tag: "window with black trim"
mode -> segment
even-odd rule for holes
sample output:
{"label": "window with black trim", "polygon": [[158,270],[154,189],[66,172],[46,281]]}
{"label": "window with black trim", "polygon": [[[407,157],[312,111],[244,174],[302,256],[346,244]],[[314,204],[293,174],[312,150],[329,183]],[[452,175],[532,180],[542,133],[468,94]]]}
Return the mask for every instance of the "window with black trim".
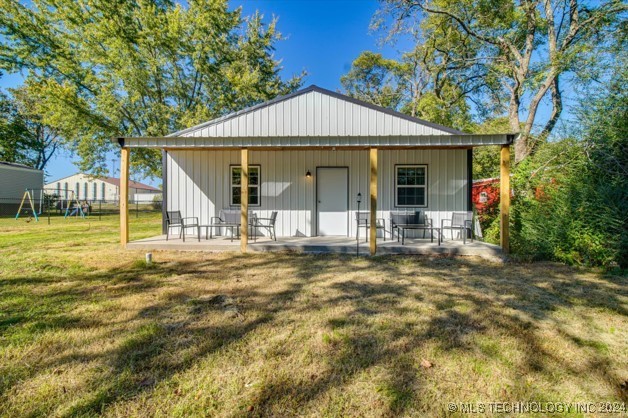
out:
{"label": "window with black trim", "polygon": [[[249,205],[254,206],[260,206],[260,189],[261,179],[260,174],[261,170],[259,165],[251,165],[248,167],[249,177],[249,185],[248,189],[249,197]],[[241,166],[230,166],[230,172],[231,204],[233,206],[239,206],[241,203]]]}
{"label": "window with black trim", "polygon": [[400,207],[423,207],[427,206],[427,165],[397,165],[395,168],[395,206]]}

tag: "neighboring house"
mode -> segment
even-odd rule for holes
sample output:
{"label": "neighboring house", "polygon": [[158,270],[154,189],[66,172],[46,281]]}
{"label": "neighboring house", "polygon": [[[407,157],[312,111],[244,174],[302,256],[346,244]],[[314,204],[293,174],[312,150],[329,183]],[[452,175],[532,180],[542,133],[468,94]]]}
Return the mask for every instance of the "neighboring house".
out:
{"label": "neighboring house", "polygon": [[489,178],[487,179],[473,180],[472,196],[472,200],[475,205],[478,214],[491,213],[497,211],[499,203],[500,183],[500,178]]}
{"label": "neighboring house", "polygon": [[[53,181],[45,185],[46,192],[50,194],[53,193],[63,199],[73,198],[72,191],[74,195],[78,200],[118,202],[120,190],[120,179],[111,177],[96,177],[88,174],[78,173],[73,175]],[[129,201],[137,201],[141,203],[147,203],[152,202],[156,196],[161,200],[161,190],[152,186],[133,181],[129,181]]]}
{"label": "neighboring house", "polygon": [[[443,219],[451,219],[452,211],[472,211],[472,149],[477,146],[500,145],[507,149],[516,136],[508,134],[472,135],[419,119],[314,86],[163,137],[117,139],[122,148],[123,174],[129,151],[136,147],[162,149],[163,160],[164,211],[180,211],[184,217],[198,217],[201,224],[207,224],[224,208],[240,208],[242,161],[247,161],[249,173],[249,210],[266,219],[274,211],[278,211],[277,236],[356,236],[357,193],[362,195],[360,210],[369,212],[372,202],[376,202],[376,217],[388,221],[390,212],[419,210],[426,213],[438,227]],[[122,219],[121,239],[124,244],[129,234]],[[241,249],[246,250],[246,237],[243,233]],[[376,244],[372,242],[371,253],[375,252]],[[510,155],[502,151],[502,159]]]}
{"label": "neighboring house", "polygon": [[44,172],[21,164],[4,162],[0,162],[0,214],[5,215],[15,215],[26,190],[27,189],[35,189],[33,198],[39,203],[40,197],[40,192],[43,186],[44,176]]}

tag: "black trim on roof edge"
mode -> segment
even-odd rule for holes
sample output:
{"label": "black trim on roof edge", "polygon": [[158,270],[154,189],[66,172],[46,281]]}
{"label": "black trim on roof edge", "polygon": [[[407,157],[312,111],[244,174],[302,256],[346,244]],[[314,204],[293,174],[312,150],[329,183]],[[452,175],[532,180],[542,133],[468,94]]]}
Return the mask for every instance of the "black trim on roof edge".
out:
{"label": "black trim on roof edge", "polygon": [[448,133],[458,135],[465,135],[466,133],[449,127],[413,117],[397,111],[372,104],[343,94],[322,88],[315,85],[310,86],[289,94],[283,96],[279,96],[273,99],[226,115],[167,135],[167,137],[176,137],[194,130],[199,129],[234,118],[277,103],[304,94],[311,92],[316,92],[327,95],[362,106],[426,126],[441,130]]}

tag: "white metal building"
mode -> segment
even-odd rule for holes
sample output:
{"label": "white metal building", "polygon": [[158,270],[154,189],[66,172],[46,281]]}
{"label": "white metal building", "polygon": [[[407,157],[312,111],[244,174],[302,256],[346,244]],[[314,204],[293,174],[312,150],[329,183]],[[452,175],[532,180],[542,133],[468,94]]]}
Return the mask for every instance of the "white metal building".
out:
{"label": "white metal building", "polygon": [[[96,177],[88,174],[80,173],[79,173],[59,179],[46,184],[45,187],[47,193],[54,193],[62,199],[72,198],[72,191],[78,200],[118,202],[120,193],[120,179],[111,177]],[[161,199],[161,190],[152,186],[133,181],[129,181],[129,201],[133,201],[152,203],[155,197]]]}
{"label": "white metal building", "polygon": [[369,104],[313,85],[295,93],[159,138],[119,138],[123,151],[135,148],[159,148],[163,150],[164,210],[180,210],[183,216],[196,216],[205,225],[224,208],[240,208],[242,161],[248,160],[248,210],[267,218],[272,211],[278,211],[277,236],[352,236],[356,234],[355,215],[358,192],[363,196],[360,211],[367,211],[376,206],[375,217],[388,219],[390,211],[422,210],[431,218],[435,225],[455,211],[471,211],[472,147],[487,145],[510,146],[514,134],[472,135]]}

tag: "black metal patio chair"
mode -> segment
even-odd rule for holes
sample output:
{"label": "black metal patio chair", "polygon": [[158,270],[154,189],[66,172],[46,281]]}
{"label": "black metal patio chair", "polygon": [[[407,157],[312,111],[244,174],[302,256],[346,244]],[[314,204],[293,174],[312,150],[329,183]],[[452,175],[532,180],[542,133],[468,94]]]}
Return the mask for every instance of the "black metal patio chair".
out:
{"label": "black metal patio chair", "polygon": [[239,230],[241,222],[241,212],[238,210],[228,209],[224,209],[219,211],[219,216],[213,217],[211,219],[211,225],[214,226],[223,227],[227,228],[231,230],[231,241],[233,241],[234,235],[234,228],[237,230],[236,235],[239,236]]}
{"label": "black metal patio chair", "polygon": [[[268,230],[270,235],[271,239],[277,240],[275,227],[276,221],[278,215],[278,211],[272,211],[270,218],[260,218],[256,216],[253,217],[253,223],[252,225],[254,229],[260,228]],[[256,231],[255,233],[255,239],[257,236]]]}
{"label": "black metal patio chair", "polygon": [[185,229],[192,228],[196,228],[198,241],[200,242],[200,227],[198,217],[182,217],[181,212],[179,211],[166,211],[166,239],[169,240],[169,232],[171,228],[180,228],[179,237],[183,239],[183,242],[185,242]]}
{"label": "black metal patio chair", "polygon": [[[370,226],[370,212],[356,212],[356,225],[357,223],[356,232],[356,240],[359,240],[359,229],[363,227],[365,230],[366,242],[368,242],[368,238],[369,234],[368,233]],[[376,229],[383,229],[383,240],[386,241],[385,234],[386,236],[385,223],[385,218],[376,218]]]}
{"label": "black metal patio chair", "polygon": [[[231,230],[231,241],[233,241],[234,235],[234,227],[236,231],[236,236],[240,236],[241,220],[241,211],[238,209],[223,209],[219,211],[219,216],[211,217],[211,223],[210,227],[223,227],[227,228]],[[252,211],[248,211],[248,227],[253,227],[256,221],[256,215]]]}
{"label": "black metal patio chair", "polygon": [[394,239],[394,233],[396,229],[399,236],[399,225],[403,225],[420,224],[421,215],[421,211],[415,211],[411,212],[390,212],[390,227],[391,239],[395,240]]}
{"label": "black metal patio chair", "polygon": [[[473,229],[473,212],[452,212],[452,219],[441,219],[441,230],[443,233],[443,239],[444,237],[444,230],[447,229],[451,230],[452,239],[453,241],[453,231],[457,230],[461,232],[463,240],[463,244],[466,244],[467,231],[469,231],[472,243],[474,238]],[[449,225],[445,226],[446,221]]]}

